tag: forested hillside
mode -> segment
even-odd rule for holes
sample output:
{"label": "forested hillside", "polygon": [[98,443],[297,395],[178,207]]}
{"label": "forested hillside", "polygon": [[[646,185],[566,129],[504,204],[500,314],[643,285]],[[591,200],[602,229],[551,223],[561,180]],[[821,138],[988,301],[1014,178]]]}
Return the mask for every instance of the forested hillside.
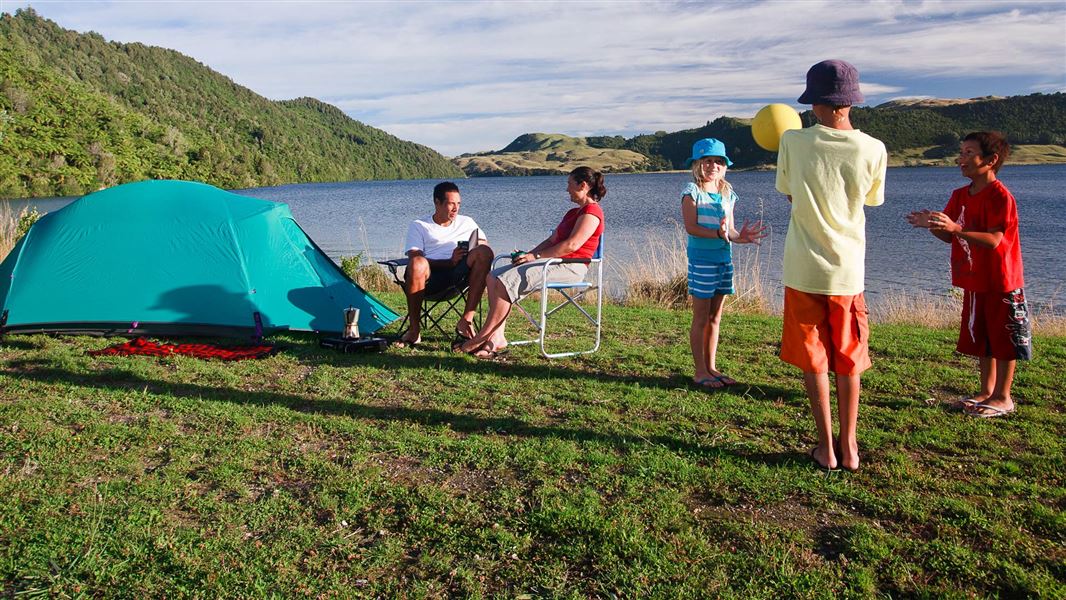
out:
{"label": "forested hillside", "polygon": [[[892,103],[877,107],[857,107],[852,110],[852,121],[855,126],[885,142],[894,164],[945,164],[957,153],[960,136],[973,130],[990,129],[1003,131],[1015,146],[1038,145],[1049,146],[1039,153],[1049,160],[1061,160],[1066,151],[1066,94],[1057,93],[941,103],[933,101],[902,104]],[[757,147],[751,135],[749,119],[721,117],[698,128],[667,133],[663,131],[626,138],[622,136],[599,136],[583,138],[586,144],[593,148],[634,151],[648,158],[642,170],[683,169],[694,141],[706,137],[714,137],[724,141],[736,168],[756,168],[775,164],[776,154]],[[528,151],[529,134],[524,134],[500,151],[478,154],[480,170],[472,170],[470,160],[455,159],[469,175],[498,175],[513,174],[502,169],[492,173],[483,166],[487,164],[508,165],[514,153]],[[801,115],[805,126],[813,124],[813,114],[808,110]],[[551,168],[563,172],[577,165],[557,164]],[[533,172],[540,166],[526,162],[522,167]]]}
{"label": "forested hillside", "polygon": [[463,176],[460,170],[433,149],[400,139],[347,117],[340,109],[310,98],[277,102],[264,98],[179,52],[145,45],[108,42],[98,34],[69,31],[27,9],[0,16],[0,197],[74,195],[120,183],[148,178],[176,178],[203,181],[229,189],[297,182]]}

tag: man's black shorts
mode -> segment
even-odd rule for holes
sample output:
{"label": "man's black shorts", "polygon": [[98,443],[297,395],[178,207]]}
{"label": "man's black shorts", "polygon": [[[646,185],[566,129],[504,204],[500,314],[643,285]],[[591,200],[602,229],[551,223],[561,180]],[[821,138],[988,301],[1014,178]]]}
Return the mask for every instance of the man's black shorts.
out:
{"label": "man's black shorts", "polygon": [[438,294],[453,286],[461,290],[467,286],[470,272],[470,268],[465,258],[454,267],[446,268],[431,268],[430,276],[425,287],[425,295],[432,296]]}

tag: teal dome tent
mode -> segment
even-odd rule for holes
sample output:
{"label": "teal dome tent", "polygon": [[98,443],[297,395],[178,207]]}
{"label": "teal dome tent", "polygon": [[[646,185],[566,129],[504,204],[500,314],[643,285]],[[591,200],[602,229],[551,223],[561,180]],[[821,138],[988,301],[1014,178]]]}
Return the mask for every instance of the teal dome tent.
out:
{"label": "teal dome tent", "polygon": [[205,184],[181,181],[145,181],[123,185],[90,194],[38,220],[0,265],[0,331],[111,334],[199,335],[246,337],[292,330],[340,334],[343,330],[343,311],[350,306],[360,309],[359,331],[371,334],[399,317],[349,279],[299,227],[286,204],[241,196]]}

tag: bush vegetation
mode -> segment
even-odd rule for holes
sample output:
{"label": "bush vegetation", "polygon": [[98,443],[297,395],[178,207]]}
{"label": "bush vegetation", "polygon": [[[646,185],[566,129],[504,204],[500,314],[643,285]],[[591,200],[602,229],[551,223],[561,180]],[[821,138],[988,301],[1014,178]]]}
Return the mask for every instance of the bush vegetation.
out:
{"label": "bush vegetation", "polygon": [[275,102],[260,96],[194,60],[175,51],[138,44],[109,43],[96,33],[81,34],[61,28],[27,8],[0,16],[0,156],[0,197],[76,195],[128,181],[163,178],[196,180],[231,189],[284,183],[463,176],[455,165],[431,149],[395,137],[347,117],[339,109],[311,98]]}
{"label": "bush vegetation", "polygon": [[34,208],[24,208],[17,213],[13,212],[7,204],[0,203],[0,261],[1,263],[18,242],[29,230],[32,225],[43,215]]}
{"label": "bush vegetation", "polygon": [[373,292],[381,292],[394,291],[396,285],[392,279],[381,266],[367,259],[368,254],[358,253],[353,256],[346,256],[341,258],[340,267],[347,277],[365,290]]}

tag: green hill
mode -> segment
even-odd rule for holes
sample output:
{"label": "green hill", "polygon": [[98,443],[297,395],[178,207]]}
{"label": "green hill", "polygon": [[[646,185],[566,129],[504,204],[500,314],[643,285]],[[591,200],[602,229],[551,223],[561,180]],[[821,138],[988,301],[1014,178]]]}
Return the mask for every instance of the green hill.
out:
{"label": "green hill", "polygon": [[70,32],[26,9],[0,16],[0,197],[73,195],[120,183],[148,178],[177,178],[204,181],[227,189],[299,182],[463,176],[452,163],[432,149],[400,139],[347,117],[339,109],[309,97],[281,102],[268,100],[187,56],[162,48],[105,41],[99,34]]}
{"label": "green hill", "polygon": [[[973,130],[991,129],[1005,132],[1014,147],[1012,162],[1066,162],[1066,94],[1058,93],[998,98],[981,98],[969,100],[938,100],[898,101],[874,107],[855,107],[851,114],[855,126],[885,142],[893,165],[930,165],[953,164],[960,136]],[[776,154],[757,147],[750,134],[750,119],[721,117],[701,127],[669,133],[664,131],[630,137],[608,136],[570,138],[556,134],[525,134],[500,151],[460,157],[454,161],[469,175],[536,174],[540,172],[566,172],[578,164],[597,166],[578,154],[572,162],[537,163],[534,146],[557,143],[561,139],[573,140],[572,147],[582,142],[590,148],[611,152],[631,151],[643,155],[647,161],[631,163],[633,168],[616,170],[660,170],[683,169],[695,140],[713,136],[726,143],[735,168],[768,168],[776,162]],[[814,124],[813,114],[808,110],[801,115],[805,125]],[[522,160],[520,169],[513,166],[520,154]]]}

